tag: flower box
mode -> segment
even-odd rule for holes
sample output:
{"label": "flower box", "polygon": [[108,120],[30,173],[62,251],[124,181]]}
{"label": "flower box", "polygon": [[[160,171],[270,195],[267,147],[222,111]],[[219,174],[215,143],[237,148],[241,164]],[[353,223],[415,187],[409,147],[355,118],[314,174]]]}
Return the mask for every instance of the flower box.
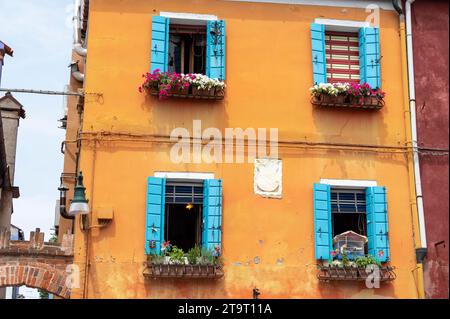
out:
{"label": "flower box", "polygon": [[176,265],[172,264],[166,265],[159,265],[150,263],[147,263],[147,268],[144,272],[144,276],[150,278],[170,278],[187,279],[191,278],[208,279],[217,279],[222,278],[224,274],[223,270],[221,266],[211,265]]}
{"label": "flower box", "polygon": [[[216,93],[213,89],[209,91],[204,92],[203,93],[201,89],[194,93],[194,88],[192,88],[192,93],[190,89],[187,93],[185,92],[181,93],[177,91],[175,92],[171,90],[167,95],[167,98],[179,98],[190,99],[211,100],[222,100],[224,99],[224,95],[223,91],[221,92]],[[150,95],[158,97],[160,94],[159,95],[159,90],[150,90],[149,93]]]}
{"label": "flower box", "polygon": [[[324,282],[333,281],[364,281],[372,275],[372,272],[364,267],[346,266],[328,265],[318,265],[319,272],[317,276],[319,280]],[[389,282],[395,280],[396,276],[394,272],[394,268],[389,266],[383,266],[379,268],[380,282]]]}
{"label": "flower box", "polygon": [[360,84],[338,83],[330,84],[332,83],[324,83],[314,86],[310,89],[312,97],[311,98],[311,104],[322,107],[346,108],[369,109],[381,109],[384,105],[384,99],[385,93],[379,89],[373,89],[366,83]]}
{"label": "flower box", "polygon": [[348,108],[367,109],[381,109],[384,105],[384,101],[376,96],[368,96],[364,97],[350,96],[347,97],[343,96],[332,96],[325,94],[321,94],[318,96],[313,96],[311,102],[314,105],[322,107]]}
{"label": "flower box", "polygon": [[171,89],[169,95],[175,97],[180,96],[182,97],[188,95],[190,90],[189,86],[185,87],[177,88],[173,88]]}
{"label": "flower box", "polygon": [[143,75],[145,79],[143,84],[139,88],[140,92],[156,96],[161,100],[169,98],[190,98],[197,99],[220,100],[224,98],[225,83],[218,79],[210,78],[201,74],[182,74],[167,72],[160,72],[160,70],[156,70],[152,73],[148,73]]}

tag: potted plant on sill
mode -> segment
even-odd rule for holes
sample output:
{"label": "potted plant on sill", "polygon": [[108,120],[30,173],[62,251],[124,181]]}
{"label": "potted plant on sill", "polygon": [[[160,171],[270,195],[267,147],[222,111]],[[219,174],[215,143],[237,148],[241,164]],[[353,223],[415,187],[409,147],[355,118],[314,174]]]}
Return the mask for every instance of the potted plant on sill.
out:
{"label": "potted plant on sill", "polygon": [[[190,83],[192,86],[192,92],[194,96],[201,96],[210,97],[219,96],[223,96],[224,93],[225,83],[217,79],[213,79],[201,74],[194,74],[194,76],[190,78]],[[217,96],[216,94],[217,91]]]}
{"label": "potted plant on sill", "polygon": [[378,88],[374,89],[370,87],[370,85],[366,83],[360,84],[338,83],[321,83],[313,86],[310,90],[312,97],[312,104],[323,106],[357,107],[379,108],[385,104],[383,100],[385,93]]}
{"label": "potted plant on sill", "polygon": [[371,255],[367,255],[363,257],[357,257],[355,260],[358,270],[358,274],[361,279],[367,279],[369,275],[371,275],[373,271],[373,267],[367,267],[375,265],[379,268],[381,268],[381,264],[376,258]]}
{"label": "potted plant on sill", "polygon": [[170,261],[170,264],[175,266],[170,268],[174,271],[174,275],[178,277],[180,277],[184,275],[184,271],[186,262],[185,259],[185,255],[183,249],[176,247],[178,246],[173,246],[168,256]]}
{"label": "potted plant on sill", "polygon": [[201,250],[198,246],[194,246],[196,247],[190,249],[187,254],[187,258],[189,265],[189,272],[192,276],[197,277],[200,275],[200,268],[199,264],[201,256]]}

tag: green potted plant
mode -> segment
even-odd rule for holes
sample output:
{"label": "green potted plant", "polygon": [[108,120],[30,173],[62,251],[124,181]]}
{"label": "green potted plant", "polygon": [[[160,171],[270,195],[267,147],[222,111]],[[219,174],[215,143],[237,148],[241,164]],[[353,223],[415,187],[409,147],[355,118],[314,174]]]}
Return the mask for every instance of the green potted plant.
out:
{"label": "green potted plant", "polygon": [[355,264],[357,265],[358,271],[359,278],[366,279],[371,273],[370,269],[368,272],[367,266],[371,265],[375,265],[381,268],[381,264],[376,258],[371,255],[367,255],[363,257],[357,257],[355,260]]}
{"label": "green potted plant", "polygon": [[185,255],[183,249],[176,247],[178,246],[173,246],[170,252],[169,251],[170,264],[175,266],[171,267],[175,272],[176,277],[177,276],[181,276],[184,274],[185,262]]}
{"label": "green potted plant", "polygon": [[199,263],[201,256],[201,249],[197,246],[195,247],[190,249],[187,254],[187,259],[190,266],[189,268],[192,275],[196,276],[200,275],[200,268]]}

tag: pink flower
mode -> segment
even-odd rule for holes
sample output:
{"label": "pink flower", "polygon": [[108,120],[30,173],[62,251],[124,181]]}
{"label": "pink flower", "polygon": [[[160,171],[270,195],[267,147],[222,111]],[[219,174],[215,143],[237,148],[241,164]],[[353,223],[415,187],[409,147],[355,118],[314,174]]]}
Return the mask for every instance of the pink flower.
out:
{"label": "pink flower", "polygon": [[379,250],[378,253],[378,255],[381,259],[384,255],[384,251],[383,250]]}

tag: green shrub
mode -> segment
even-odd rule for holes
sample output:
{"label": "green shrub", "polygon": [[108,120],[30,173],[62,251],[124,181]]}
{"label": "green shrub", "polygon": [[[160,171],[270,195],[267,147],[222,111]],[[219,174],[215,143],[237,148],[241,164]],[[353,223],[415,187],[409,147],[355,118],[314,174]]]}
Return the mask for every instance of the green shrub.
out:
{"label": "green shrub", "polygon": [[197,246],[195,247],[190,249],[187,254],[187,258],[190,265],[194,265],[198,264],[199,260],[198,260],[201,256],[201,249]]}
{"label": "green shrub", "polygon": [[185,263],[185,258],[184,260],[185,254],[183,250],[183,249],[176,247],[178,246],[173,246],[168,256],[169,256],[170,260],[173,264],[177,264],[180,265]]}

